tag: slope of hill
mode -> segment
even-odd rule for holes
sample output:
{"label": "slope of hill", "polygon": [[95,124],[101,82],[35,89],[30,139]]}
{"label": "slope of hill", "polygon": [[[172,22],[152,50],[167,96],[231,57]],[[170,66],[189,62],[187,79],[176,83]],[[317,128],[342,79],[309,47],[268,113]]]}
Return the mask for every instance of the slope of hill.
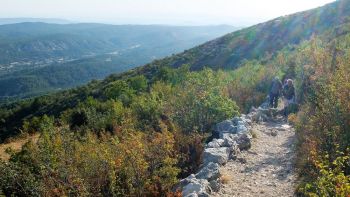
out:
{"label": "slope of hill", "polygon": [[289,45],[298,44],[304,40],[308,40],[313,35],[329,34],[337,30],[337,34],[344,34],[348,32],[348,24],[350,21],[350,2],[345,0],[341,0],[326,6],[290,15],[280,17],[270,21],[237,31],[194,48],[162,60],[153,62],[154,65],[164,65],[172,67],[178,67],[184,64],[190,64],[192,69],[199,70],[205,67],[230,69],[238,67],[245,59],[257,59],[276,52]]}
{"label": "slope of hill", "polygon": [[[146,26],[128,25],[122,26],[98,24],[73,24],[63,25],[40,23],[20,23],[0,26],[0,79],[0,100],[11,98],[19,98],[59,89],[77,86],[94,79],[100,79],[112,73],[118,73],[168,55],[178,52],[227,33],[236,28],[228,26],[187,27],[165,26]],[[77,74],[78,70],[81,74]]]}

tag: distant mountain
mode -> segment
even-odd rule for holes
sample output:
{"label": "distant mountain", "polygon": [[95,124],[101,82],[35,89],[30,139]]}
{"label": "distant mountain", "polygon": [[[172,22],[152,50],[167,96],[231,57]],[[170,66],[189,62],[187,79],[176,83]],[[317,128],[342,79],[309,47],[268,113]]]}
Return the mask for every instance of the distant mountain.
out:
{"label": "distant mountain", "polygon": [[118,73],[169,55],[177,53],[233,31],[238,28],[227,26],[168,26],[150,25],[146,26],[130,25],[80,24],[68,24],[64,25],[41,23],[20,23],[18,24],[4,25],[0,26],[0,99],[24,97],[58,89],[71,87],[85,83],[93,79],[100,79],[112,73]]}
{"label": "distant mountain", "polygon": [[171,45],[177,43],[184,44],[188,42],[193,42],[199,45],[201,41],[222,35],[238,28],[229,26],[206,26],[200,27],[163,26],[151,25],[147,26],[129,25],[124,25],[86,24],[73,24],[63,25],[40,23],[22,23],[18,24],[4,25],[0,26],[0,64],[7,64],[22,61],[40,61],[49,58],[80,58],[84,56],[96,55],[113,52],[117,50],[121,50],[138,45],[142,47],[152,48],[155,46],[162,46]]}
{"label": "distant mountain", "polygon": [[65,24],[74,23],[71,21],[63,19],[51,18],[0,18],[0,25],[9,24],[21,23],[28,22],[39,22],[46,23],[61,24]]}
{"label": "distant mountain", "polygon": [[293,45],[301,43],[302,41],[310,39],[314,35],[326,35],[332,37],[338,36],[349,32],[350,16],[350,1],[346,0],[340,0],[322,7],[285,16],[279,17],[273,20],[246,28],[226,35],[186,51],[164,59],[155,61],[145,66],[138,69],[137,72],[142,73],[148,73],[156,67],[161,66],[178,67],[184,64],[189,64],[193,70],[199,70],[204,67],[228,69],[233,69],[238,67],[246,59],[257,59],[265,56],[268,54],[272,55],[276,52],[289,45]]}

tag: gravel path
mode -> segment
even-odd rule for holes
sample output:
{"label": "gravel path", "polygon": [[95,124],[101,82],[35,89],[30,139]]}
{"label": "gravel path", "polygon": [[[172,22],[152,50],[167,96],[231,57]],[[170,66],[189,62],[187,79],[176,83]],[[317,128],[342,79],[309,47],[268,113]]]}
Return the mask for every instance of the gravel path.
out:
{"label": "gravel path", "polygon": [[271,196],[282,197],[294,196],[294,191],[296,183],[296,172],[294,172],[293,164],[294,156],[294,143],[295,139],[294,130],[280,118],[277,121],[271,122],[255,124],[253,127],[253,132],[255,137],[252,142],[252,147],[247,151],[242,151],[241,153],[235,161],[231,161],[221,168],[223,176],[222,180],[225,182],[220,192],[212,194],[212,196],[228,197],[265,196]]}

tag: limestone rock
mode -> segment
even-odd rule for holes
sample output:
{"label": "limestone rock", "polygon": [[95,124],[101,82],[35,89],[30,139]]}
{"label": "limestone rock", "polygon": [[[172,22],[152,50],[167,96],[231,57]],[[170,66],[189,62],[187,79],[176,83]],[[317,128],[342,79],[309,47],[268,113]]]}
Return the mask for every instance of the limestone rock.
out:
{"label": "limestone rock", "polygon": [[191,181],[186,185],[183,188],[182,192],[182,196],[192,196],[196,194],[199,196],[203,196],[202,195],[207,193],[207,190],[209,190],[209,183],[207,180],[203,179],[198,179],[194,178],[189,180]]}
{"label": "limestone rock", "polygon": [[269,120],[273,115],[270,109],[265,109],[260,107],[257,109],[253,108],[250,110],[252,110],[250,114],[249,115],[249,116],[252,121],[259,122],[263,121],[264,122]]}
{"label": "limestone rock", "polygon": [[236,135],[224,135],[222,139],[224,140],[223,144],[221,145],[224,147],[231,147],[236,145],[237,144],[235,140],[236,139]]}
{"label": "limestone rock", "polygon": [[236,141],[240,150],[245,150],[250,148],[251,146],[251,142],[252,136],[248,133],[244,133],[240,135],[239,135]]}
{"label": "limestone rock", "polygon": [[216,163],[211,162],[208,164],[199,171],[195,176],[198,179],[205,179],[209,181],[215,180],[219,178],[221,174],[220,173],[220,166]]}
{"label": "limestone rock", "polygon": [[235,117],[230,121],[235,125],[239,125],[239,121],[240,122],[242,123],[243,119],[240,117]]}
{"label": "limestone rock", "polygon": [[188,184],[190,183],[192,179],[195,179],[195,175],[193,174],[190,175],[186,178],[179,181],[180,182],[176,184],[173,189],[174,192],[178,190],[180,190],[181,192],[182,188],[183,188]]}
{"label": "limestone rock", "polygon": [[210,195],[206,192],[201,192],[203,193],[199,193],[198,196],[199,197],[210,197]]}
{"label": "limestone rock", "polygon": [[220,165],[222,165],[226,164],[230,156],[231,152],[230,148],[226,147],[221,147],[219,148],[206,148],[204,152],[203,158],[203,162],[205,166],[206,165],[210,163],[210,162],[217,163]]}
{"label": "limestone rock", "polygon": [[233,133],[236,132],[236,128],[232,121],[230,120],[226,120],[222,122],[217,124],[216,127],[216,131],[224,131]]}
{"label": "limestone rock", "polygon": [[218,148],[223,146],[224,140],[222,139],[214,139],[205,146],[208,148]]}
{"label": "limestone rock", "polygon": [[238,124],[236,131],[236,133],[243,133],[248,131],[248,128],[243,124],[239,125]]}
{"label": "limestone rock", "polygon": [[185,196],[183,197],[198,197],[197,193],[191,193]]}
{"label": "limestone rock", "polygon": [[213,180],[209,182],[209,185],[212,191],[214,192],[218,192],[220,189],[222,185],[221,184],[219,180]]}

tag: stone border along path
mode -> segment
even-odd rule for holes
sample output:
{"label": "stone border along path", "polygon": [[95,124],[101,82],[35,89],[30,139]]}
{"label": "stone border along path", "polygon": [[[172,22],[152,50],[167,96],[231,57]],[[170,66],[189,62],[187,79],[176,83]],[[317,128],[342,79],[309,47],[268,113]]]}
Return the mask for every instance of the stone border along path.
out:
{"label": "stone border along path", "polygon": [[239,196],[279,196],[294,196],[294,191],[297,177],[293,167],[294,156],[294,146],[295,138],[293,128],[286,124],[280,116],[275,117],[277,110],[269,109],[264,104],[257,109],[253,109],[251,113],[225,121],[216,125],[214,139],[206,145],[203,157],[203,166],[199,172],[181,180],[177,187],[182,191],[182,196],[187,197],[225,196],[230,197]]}

